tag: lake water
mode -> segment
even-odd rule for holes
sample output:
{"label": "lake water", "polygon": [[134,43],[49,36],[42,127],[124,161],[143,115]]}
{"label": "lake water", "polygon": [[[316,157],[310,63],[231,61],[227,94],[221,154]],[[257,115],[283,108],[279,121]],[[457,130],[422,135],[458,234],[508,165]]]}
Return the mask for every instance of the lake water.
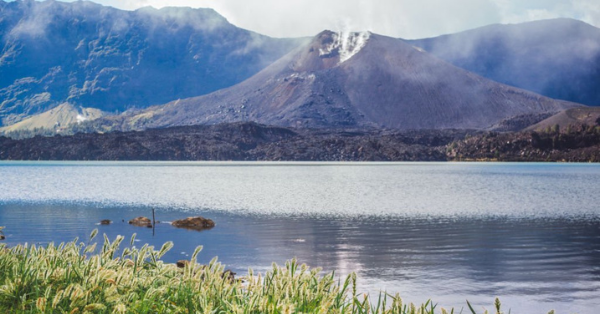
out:
{"label": "lake water", "polygon": [[[492,310],[496,295],[514,313],[547,313],[551,308],[560,313],[597,313],[600,303],[600,165],[584,164],[460,163],[262,163],[14,162],[0,162],[0,226],[4,226],[8,244],[70,241],[76,237],[84,240],[95,227],[112,238],[119,234],[129,237],[137,232],[138,245],[149,243],[158,247],[171,239],[176,245],[164,258],[170,262],[188,257],[197,245],[204,245],[199,261],[206,262],[215,257],[241,275],[249,268],[263,272],[274,262],[281,264],[295,256],[303,263],[341,274],[358,273],[361,290],[375,293],[380,289],[400,293],[406,301],[423,302],[430,298],[441,306],[463,308],[467,299],[482,313],[482,307]],[[125,221],[138,216],[151,216],[151,208],[156,208],[157,219],[166,222],[193,215],[211,217],[218,225],[212,230],[199,232],[173,228],[167,223],[158,224],[154,236],[151,229],[129,226]],[[111,226],[97,226],[101,218],[114,220]]]}

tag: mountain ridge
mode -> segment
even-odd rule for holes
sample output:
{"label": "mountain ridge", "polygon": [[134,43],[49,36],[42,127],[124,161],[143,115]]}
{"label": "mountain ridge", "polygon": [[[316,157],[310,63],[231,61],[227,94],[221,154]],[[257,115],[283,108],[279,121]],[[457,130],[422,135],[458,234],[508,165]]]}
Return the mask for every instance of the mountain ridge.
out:
{"label": "mountain ridge", "polygon": [[494,24],[453,34],[449,34],[436,37],[405,41],[425,50],[441,59],[495,81],[535,92],[551,98],[560,99],[593,106],[600,106],[600,64],[600,29],[579,20],[561,18],[514,24]]}
{"label": "mountain ridge", "polygon": [[0,90],[0,127],[13,124],[31,115],[47,111],[65,102],[80,106],[97,108],[109,112],[124,111],[130,108],[141,108],[170,101],[174,99],[201,95],[235,84],[251,76],[301,43],[304,39],[284,39],[272,38],[235,27],[213,9],[197,9],[173,7],[158,9],[146,7],[131,12],[82,1],[68,3],[55,1],[18,1],[1,2],[0,11]]}

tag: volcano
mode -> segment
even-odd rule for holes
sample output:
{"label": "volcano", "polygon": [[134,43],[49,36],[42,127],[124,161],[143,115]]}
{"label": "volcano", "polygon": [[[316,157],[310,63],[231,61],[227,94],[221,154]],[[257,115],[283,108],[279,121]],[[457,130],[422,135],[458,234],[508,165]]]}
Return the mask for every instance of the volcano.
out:
{"label": "volcano", "polygon": [[364,127],[398,129],[486,129],[498,122],[512,117],[527,114],[555,113],[578,104],[556,100],[492,81],[452,65],[400,40],[367,32],[357,33],[340,33],[324,31],[307,44],[298,48],[240,84],[199,97],[177,100],[163,105],[109,119],[121,129],[141,129],[182,125],[213,124],[225,122],[250,121],[273,125],[314,128],[347,127]]}

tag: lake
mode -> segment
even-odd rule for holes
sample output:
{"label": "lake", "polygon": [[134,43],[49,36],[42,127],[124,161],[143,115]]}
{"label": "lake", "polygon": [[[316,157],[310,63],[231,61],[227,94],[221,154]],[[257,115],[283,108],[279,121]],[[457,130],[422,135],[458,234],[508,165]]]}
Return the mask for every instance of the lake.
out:
{"label": "lake", "polygon": [[[375,294],[381,289],[401,295],[406,301],[423,302],[430,298],[441,306],[463,308],[467,298],[481,313],[483,307],[492,311],[495,296],[514,313],[547,313],[551,308],[560,313],[596,313],[600,303],[600,165],[588,164],[506,163],[271,163],[147,162],[0,162],[0,226],[5,226],[6,244],[62,242],[79,237],[83,242],[95,227],[112,238],[120,234],[128,238],[136,232],[139,246],[147,242],[159,248],[165,241],[174,241],[175,247],[163,258],[169,262],[187,258],[197,245],[205,246],[198,260],[204,263],[215,257],[242,276],[249,268],[263,273],[274,262],[281,264],[294,257],[306,264],[343,275],[357,271],[361,290]],[[201,232],[173,228],[167,222],[193,215],[200,215],[213,219],[217,225],[214,229]],[[156,209],[158,224],[155,230],[128,225],[126,221],[138,216],[151,216],[151,207]],[[102,219],[114,220],[108,227],[96,225]]]}

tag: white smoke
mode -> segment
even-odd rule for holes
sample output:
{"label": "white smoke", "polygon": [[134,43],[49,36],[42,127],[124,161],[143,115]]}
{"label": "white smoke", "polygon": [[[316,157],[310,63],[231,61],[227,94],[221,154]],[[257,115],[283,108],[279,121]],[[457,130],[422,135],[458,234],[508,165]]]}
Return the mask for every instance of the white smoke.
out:
{"label": "white smoke", "polygon": [[320,49],[319,52],[321,56],[331,55],[332,53],[337,52],[339,55],[339,64],[340,64],[348,60],[358,53],[366,44],[370,36],[370,32],[357,32],[341,31],[332,35],[333,39],[333,42]]}
{"label": "white smoke", "polygon": [[89,119],[87,117],[80,114],[77,114],[76,119],[77,124],[79,124]]}
{"label": "white smoke", "polygon": [[573,5],[575,10],[581,13],[581,19],[585,22],[600,28],[600,4],[595,0],[573,0]]}
{"label": "white smoke", "polygon": [[343,32],[339,34],[341,44],[339,54],[340,52],[340,63],[342,63],[349,59],[360,51],[366,44],[370,36],[370,32],[366,32],[352,33]]}

